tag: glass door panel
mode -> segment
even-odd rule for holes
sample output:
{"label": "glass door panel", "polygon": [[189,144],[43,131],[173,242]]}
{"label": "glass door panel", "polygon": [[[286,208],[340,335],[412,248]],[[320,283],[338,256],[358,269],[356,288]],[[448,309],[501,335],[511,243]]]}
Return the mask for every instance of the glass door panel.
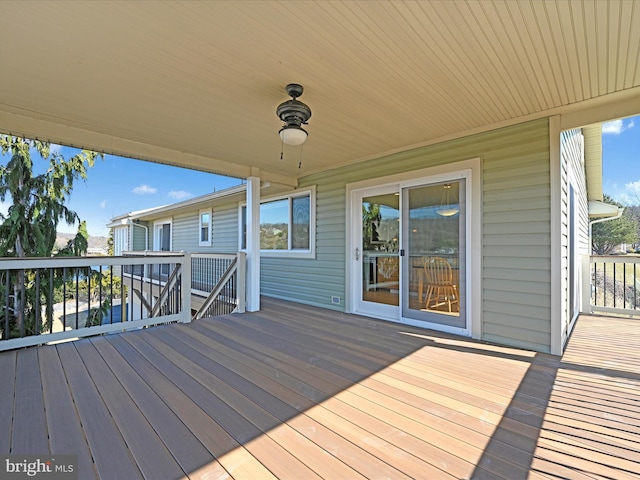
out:
{"label": "glass door panel", "polygon": [[387,194],[362,197],[361,205],[362,211],[362,229],[361,236],[362,270],[361,274],[362,286],[362,301],[388,305],[397,307],[400,303],[399,288],[400,273],[399,240],[399,225],[400,219],[399,196],[396,192]]}
{"label": "glass door panel", "polygon": [[466,324],[464,311],[465,305],[464,279],[465,255],[465,214],[464,209],[465,179],[450,182],[403,188],[403,202],[405,206],[403,214],[403,237],[406,251],[404,277],[403,317],[455,327],[465,328]]}

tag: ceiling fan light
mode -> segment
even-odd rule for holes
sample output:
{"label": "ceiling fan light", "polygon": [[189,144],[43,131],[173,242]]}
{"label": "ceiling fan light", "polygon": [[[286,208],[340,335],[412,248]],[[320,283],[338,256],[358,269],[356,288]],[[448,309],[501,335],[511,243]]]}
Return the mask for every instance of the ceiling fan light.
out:
{"label": "ceiling fan light", "polygon": [[459,209],[457,208],[442,208],[444,209],[440,209],[436,210],[436,213],[441,216],[448,217],[456,215],[459,211]]}
{"label": "ceiling fan light", "polygon": [[282,128],[279,132],[281,138],[284,143],[288,145],[300,145],[306,141],[308,133],[302,128],[296,125],[287,125]]}

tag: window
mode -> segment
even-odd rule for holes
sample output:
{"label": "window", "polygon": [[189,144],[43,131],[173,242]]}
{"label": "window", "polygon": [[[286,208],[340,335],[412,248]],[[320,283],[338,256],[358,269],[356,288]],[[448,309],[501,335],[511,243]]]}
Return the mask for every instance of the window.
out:
{"label": "window", "polygon": [[[260,248],[263,255],[268,256],[276,256],[282,254],[289,256],[309,257],[314,255],[315,207],[315,189],[302,192],[298,192],[283,197],[279,197],[262,201],[260,207]],[[246,249],[246,205],[241,205],[240,210],[240,241],[241,249]]]}
{"label": "window", "polygon": [[211,209],[207,209],[199,211],[199,246],[211,246],[211,215]]}
{"label": "window", "polygon": [[117,227],[113,229],[113,255],[118,256],[123,255],[121,253],[129,250],[129,225],[124,227]]}

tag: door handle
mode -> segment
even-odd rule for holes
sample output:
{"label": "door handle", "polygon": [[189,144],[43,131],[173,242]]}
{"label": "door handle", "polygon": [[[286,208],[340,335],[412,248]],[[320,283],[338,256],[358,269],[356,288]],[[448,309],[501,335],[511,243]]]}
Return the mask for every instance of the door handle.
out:
{"label": "door handle", "polygon": [[358,247],[356,247],[355,252],[355,260],[358,261],[359,261],[360,257],[360,251]]}

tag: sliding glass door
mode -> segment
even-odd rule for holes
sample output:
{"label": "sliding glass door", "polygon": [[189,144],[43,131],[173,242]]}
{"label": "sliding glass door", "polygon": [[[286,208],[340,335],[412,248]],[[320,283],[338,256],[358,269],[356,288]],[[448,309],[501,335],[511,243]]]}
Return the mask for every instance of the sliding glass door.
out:
{"label": "sliding glass door", "polygon": [[431,177],[402,183],[353,191],[352,199],[352,237],[354,242],[351,254],[352,264],[352,295],[354,312],[386,319],[458,332],[467,330],[466,298],[467,282],[467,178],[459,173],[446,176]]}
{"label": "sliding glass door", "polygon": [[424,185],[403,188],[403,249],[406,253],[403,269],[404,282],[402,312],[403,317],[431,323],[461,328],[466,328],[465,303],[466,230],[465,225],[465,178]]}
{"label": "sliding glass door", "polygon": [[400,242],[400,199],[397,186],[381,188],[369,189],[360,193],[355,204],[357,237],[354,254],[358,272],[356,284],[357,310],[362,313],[391,318],[397,318],[400,301]]}

